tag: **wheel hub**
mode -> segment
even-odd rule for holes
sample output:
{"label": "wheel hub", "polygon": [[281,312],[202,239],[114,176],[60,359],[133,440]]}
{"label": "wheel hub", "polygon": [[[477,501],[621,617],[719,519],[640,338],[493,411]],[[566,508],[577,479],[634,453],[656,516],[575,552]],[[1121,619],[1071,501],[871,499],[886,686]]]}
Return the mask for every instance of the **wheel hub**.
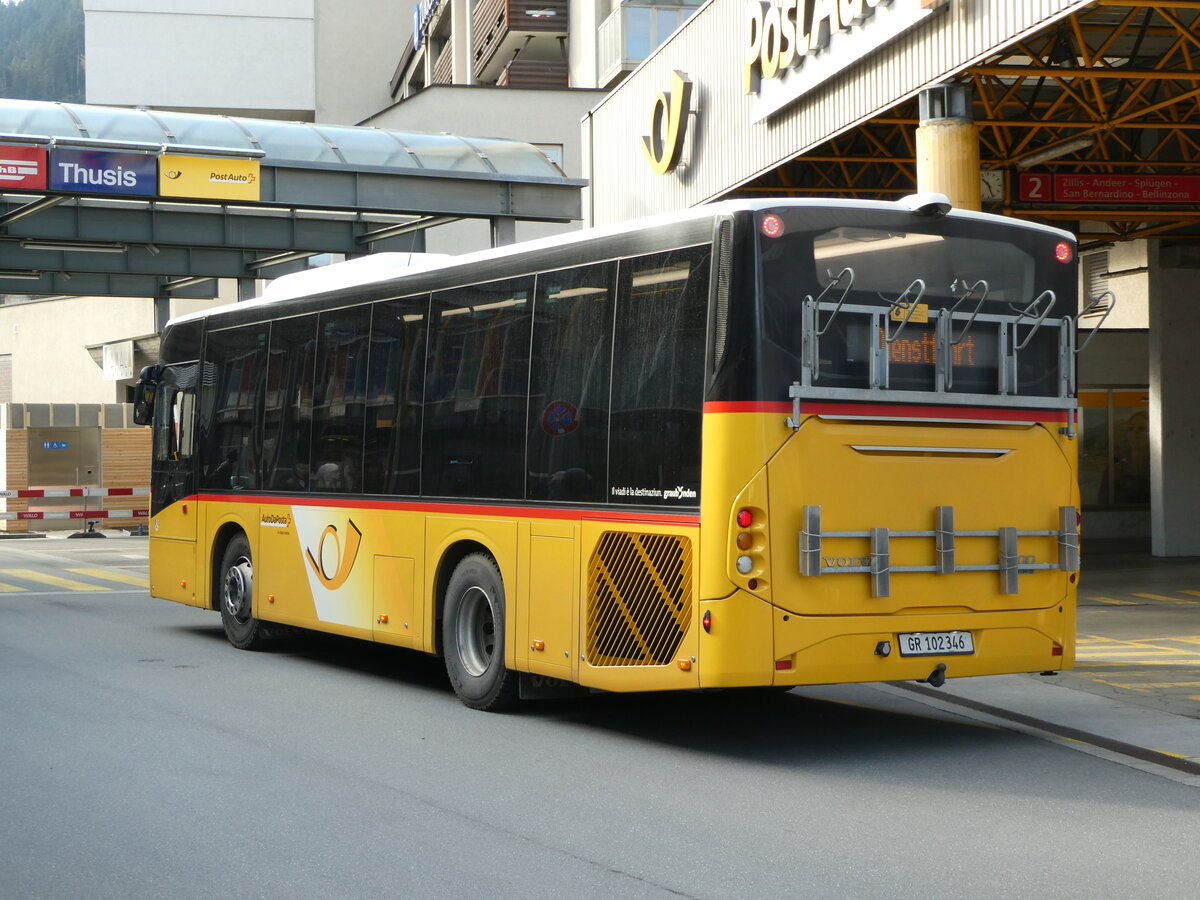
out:
{"label": "wheel hub", "polygon": [[456,635],[462,663],[467,672],[475,677],[482,676],[490,666],[495,650],[495,626],[491,598],[481,587],[473,586],[463,595],[457,619]]}
{"label": "wheel hub", "polygon": [[251,609],[252,583],[252,571],[248,560],[242,559],[229,568],[225,576],[223,598],[225,609],[228,614],[239,621],[244,621],[250,617]]}

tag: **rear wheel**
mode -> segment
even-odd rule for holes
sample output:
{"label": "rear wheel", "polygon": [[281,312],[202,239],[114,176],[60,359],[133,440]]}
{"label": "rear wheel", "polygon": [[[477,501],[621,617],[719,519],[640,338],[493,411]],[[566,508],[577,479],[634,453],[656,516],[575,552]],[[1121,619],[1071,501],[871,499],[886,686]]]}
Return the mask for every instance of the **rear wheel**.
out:
{"label": "rear wheel", "polygon": [[513,706],[518,695],[518,677],[504,665],[505,602],[502,578],[494,560],[485,554],[471,554],[459,562],[450,578],[446,592],[443,615],[443,644],[447,671],[453,689],[464,704],[474,709],[496,710]]}
{"label": "rear wheel", "polygon": [[228,545],[222,559],[218,588],[219,603],[223,626],[229,642],[238,649],[250,650],[259,649],[264,646],[271,636],[266,625],[253,616],[253,570],[249,544],[244,535],[238,535]]}

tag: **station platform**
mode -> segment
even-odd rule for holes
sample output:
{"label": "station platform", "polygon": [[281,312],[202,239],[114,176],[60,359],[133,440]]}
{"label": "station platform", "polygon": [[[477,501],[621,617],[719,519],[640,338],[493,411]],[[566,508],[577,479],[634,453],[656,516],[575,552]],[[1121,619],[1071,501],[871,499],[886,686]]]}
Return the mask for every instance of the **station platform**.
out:
{"label": "station platform", "polygon": [[1076,668],[1049,676],[1034,674],[948,680],[941,690],[922,685],[892,685],[889,689],[983,719],[1071,743],[1096,754],[1155,770],[1170,769],[1178,780],[1200,786],[1200,558],[1155,558],[1146,550],[1106,544],[1091,546],[1082,546]]}

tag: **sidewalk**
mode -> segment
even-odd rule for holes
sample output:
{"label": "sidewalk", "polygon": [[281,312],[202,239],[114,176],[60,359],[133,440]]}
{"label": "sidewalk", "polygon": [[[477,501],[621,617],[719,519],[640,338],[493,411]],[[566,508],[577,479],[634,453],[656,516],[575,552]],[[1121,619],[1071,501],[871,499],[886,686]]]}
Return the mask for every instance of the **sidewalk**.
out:
{"label": "sidewalk", "polygon": [[1088,744],[1101,751],[1154,763],[1176,760],[1175,768],[1200,782],[1200,558],[1156,559],[1145,553],[1110,552],[1107,548],[1089,553],[1084,547],[1079,596],[1076,668],[1053,676],[1019,675],[949,680],[941,690],[922,685],[904,686],[906,693],[981,713],[996,712],[998,720],[1065,740]]}

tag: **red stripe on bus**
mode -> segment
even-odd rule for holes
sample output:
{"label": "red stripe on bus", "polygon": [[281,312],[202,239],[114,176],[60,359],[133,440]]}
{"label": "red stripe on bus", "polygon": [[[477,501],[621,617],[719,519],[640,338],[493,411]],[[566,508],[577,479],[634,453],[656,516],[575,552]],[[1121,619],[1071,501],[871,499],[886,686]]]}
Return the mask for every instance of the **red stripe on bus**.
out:
{"label": "red stripe on bus", "polygon": [[[802,402],[800,408],[801,414],[880,417],[919,418],[958,418],[967,419],[1067,422],[1067,410],[1037,410],[982,407],[918,406],[842,403]],[[732,401],[715,401],[704,404],[705,413],[742,412],[791,413],[792,405],[786,402]]]}
{"label": "red stripe on bus", "polygon": [[626,511],[586,509],[571,509],[519,506],[492,506],[452,503],[440,504],[416,501],[383,500],[295,495],[289,497],[234,494],[210,494],[206,493],[184,498],[181,502],[195,501],[239,503],[270,505],[392,510],[441,514],[541,518],[574,521],[601,521],[634,524],[681,525],[698,525],[701,518],[696,514],[643,513]]}
{"label": "red stripe on bus", "polygon": [[757,401],[710,401],[704,403],[704,413],[740,413],[744,412],[757,413],[789,413],[793,410],[791,402]]}

